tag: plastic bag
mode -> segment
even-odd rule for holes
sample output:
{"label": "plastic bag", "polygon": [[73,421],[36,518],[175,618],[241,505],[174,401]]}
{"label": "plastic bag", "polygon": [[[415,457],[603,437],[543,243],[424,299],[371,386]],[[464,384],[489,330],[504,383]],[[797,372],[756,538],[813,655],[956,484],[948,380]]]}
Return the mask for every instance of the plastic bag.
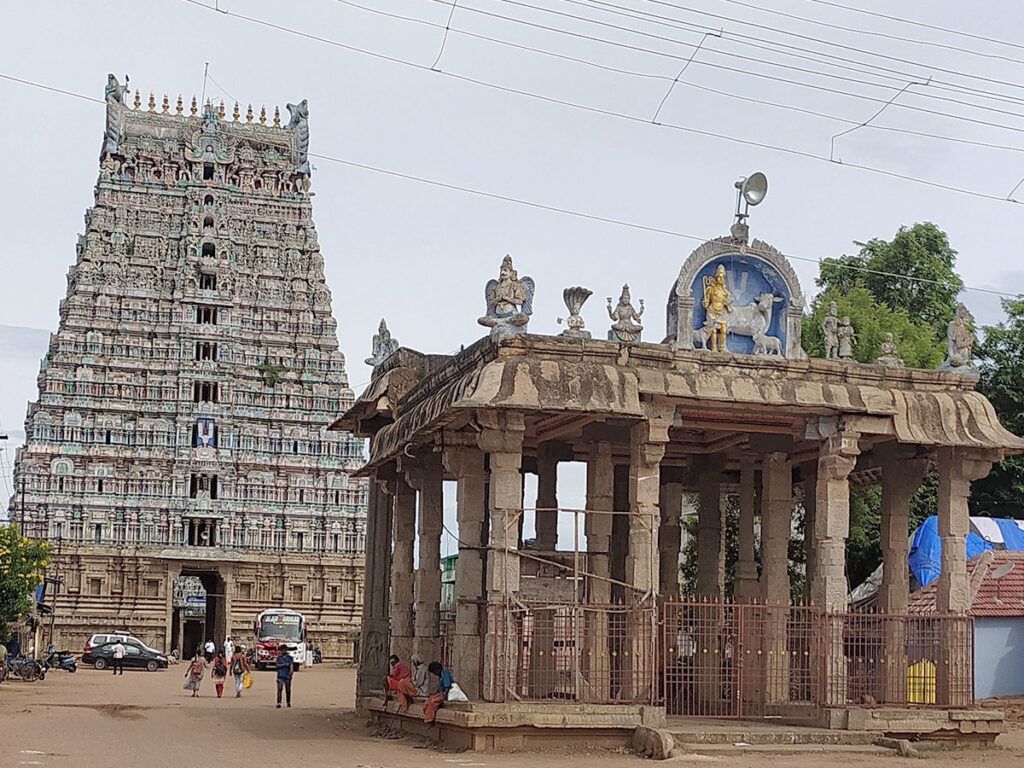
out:
{"label": "plastic bag", "polygon": [[247,671],[243,674],[242,681],[243,688],[248,689],[252,686],[253,682],[252,676],[250,672]]}
{"label": "plastic bag", "polygon": [[448,693],[447,700],[450,702],[467,702],[470,700],[458,685],[457,683],[453,683]]}

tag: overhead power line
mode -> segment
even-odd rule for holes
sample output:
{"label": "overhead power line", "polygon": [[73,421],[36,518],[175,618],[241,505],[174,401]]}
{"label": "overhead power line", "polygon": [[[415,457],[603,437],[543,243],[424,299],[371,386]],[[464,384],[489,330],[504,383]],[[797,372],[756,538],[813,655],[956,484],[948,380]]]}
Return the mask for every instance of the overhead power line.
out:
{"label": "overhead power line", "polygon": [[[643,0],[647,3],[671,8],[680,11],[743,25],[803,40],[900,63],[922,67],[928,70],[1004,86],[1016,89],[1024,89],[1024,84],[985,76],[960,70],[945,68],[926,63],[887,54],[795,32],[712,12],[690,8],[668,0]],[[500,0],[505,3],[513,0]]]}
{"label": "overhead power line", "polygon": [[[700,243],[708,241],[710,237],[695,235],[667,228],[644,224],[624,219],[600,215],[565,207],[435,179],[411,173],[360,162],[329,154],[310,152],[310,157],[345,166],[448,190],[544,211],[655,234],[664,235]],[[36,82],[7,75],[0,73],[1,78],[64,95],[102,104],[103,100]],[[941,281],[838,263],[840,268],[858,272],[876,274],[926,284],[945,285]],[[1012,299],[1019,298],[1021,294],[965,285],[962,290]],[[784,254],[789,260],[820,264],[824,259],[788,254]]]}
{"label": "overhead power line", "polygon": [[[898,92],[911,82],[932,81],[928,76],[906,75],[901,79],[846,67],[811,56],[775,50],[776,47],[795,48],[780,43],[773,47],[738,41],[744,44],[789,56],[877,77],[885,77],[897,83],[892,85],[810,69],[731,52],[716,51],[712,48],[704,48],[709,54],[751,62],[758,67],[769,66],[804,74]],[[680,62],[688,61],[686,57],[658,50],[612,40],[572,30],[542,24],[461,4],[461,10],[529,27],[628,50],[650,54]],[[696,59],[694,65],[728,72],[745,77],[767,80],[886,105],[890,99],[876,97],[747,69]],[[698,44],[585,17],[513,0],[500,1],[554,15],[689,48],[696,50]],[[895,104],[898,108],[1004,130],[1024,132],[1024,128],[909,104]],[[959,99],[918,91],[917,95],[925,98],[1024,119],[1024,113],[990,107]],[[433,22],[392,13],[383,12],[346,0],[334,0],[334,2],[374,13],[435,26]],[[999,95],[988,96],[980,92],[965,92],[959,88],[953,88],[955,94],[981,96],[1024,106],[1024,98],[1003,97]],[[738,37],[735,33],[706,28],[712,34],[725,38]],[[450,0],[428,0],[448,7],[452,4]],[[619,14],[642,21],[646,19],[628,14]],[[562,0],[569,3],[578,4],[577,0]],[[642,12],[647,16],[662,17]],[[612,4],[598,2],[602,6]],[[877,68],[873,65],[863,64],[868,67]],[[704,34],[697,29],[696,34]]]}
{"label": "overhead power line", "polygon": [[751,9],[760,12],[778,16],[808,24],[860,35],[874,37],[953,51],[984,58],[995,59],[1017,64],[1024,64],[1024,59],[985,52],[941,42],[908,37],[904,35],[894,34],[834,23],[822,20],[790,13],[771,8],[764,4],[759,5],[741,0],[720,0],[723,2]]}
{"label": "overhead power line", "polygon": [[1005,46],[1017,49],[1024,50],[1024,44],[1002,40],[988,36],[974,34],[964,31],[931,24],[917,20],[909,19],[847,5],[829,0],[805,0],[820,5],[838,8],[846,11],[884,19],[904,24],[911,25],[979,41]]}
{"label": "overhead power line", "polygon": [[[691,60],[657,51],[549,27],[541,28],[633,50],[647,52],[684,62],[683,69],[675,78],[666,75],[612,66],[589,59],[573,56],[549,49],[526,45],[456,27],[450,27],[450,31],[459,35],[583,65],[605,71],[646,79],[655,79],[735,100],[777,108],[855,126],[987,148],[1024,153],[1024,146],[993,143],[899,127],[879,125],[864,125],[862,121],[786,103],[762,99],[679,79]],[[444,25],[422,18],[381,10],[350,0],[331,0],[338,4],[376,15],[439,29],[447,29]],[[885,106],[892,100],[877,99],[854,93],[786,80],[782,80],[837,94],[847,95]],[[984,122],[988,126],[1024,133],[1024,128]],[[488,16],[520,22],[532,26],[539,26],[524,21],[487,12]],[[895,90],[896,96],[914,82],[908,80],[901,89]],[[923,110],[931,114],[956,117],[947,113]],[[429,0],[447,6],[447,0]],[[730,69],[730,71],[748,74],[745,70]],[[472,7],[463,7],[464,10],[473,11]],[[705,37],[719,34],[708,32]],[[657,123],[657,113],[651,122]],[[767,79],[780,80],[771,76]],[[695,54],[698,46],[694,46]]]}
{"label": "overhead power line", "polygon": [[[1020,104],[1024,102],[1024,98],[943,80],[934,76],[935,67],[924,63],[906,62],[922,67],[925,71],[909,72],[840,55],[831,51],[827,52],[783,42],[779,40],[741,33],[721,27],[710,27],[698,24],[698,29],[716,29],[721,31],[723,38],[749,47],[795,58],[813,61],[833,67],[891,79],[898,78],[901,86],[908,80],[921,80],[931,78],[932,89],[979,97],[991,100]],[[608,0],[560,0],[563,2],[666,27],[688,31],[687,27],[694,24],[675,17],[619,5]],[[861,55],[885,56],[860,49],[815,38],[807,38],[825,45],[846,49]],[[700,12],[667,3],[660,4],[695,13]],[[889,74],[869,73],[860,68],[865,68]],[[783,30],[775,30],[784,35],[794,34]],[[748,25],[745,21],[735,20],[739,25]],[[753,59],[758,64],[764,63],[764,59]],[[971,105],[982,110],[987,108],[981,105]],[[514,2],[517,0],[498,0],[502,2]],[[435,2],[446,2],[446,0],[431,0]],[[928,94],[927,98],[940,98]],[[826,73],[819,73],[827,77],[832,76]],[[656,3],[660,0],[646,0]]]}

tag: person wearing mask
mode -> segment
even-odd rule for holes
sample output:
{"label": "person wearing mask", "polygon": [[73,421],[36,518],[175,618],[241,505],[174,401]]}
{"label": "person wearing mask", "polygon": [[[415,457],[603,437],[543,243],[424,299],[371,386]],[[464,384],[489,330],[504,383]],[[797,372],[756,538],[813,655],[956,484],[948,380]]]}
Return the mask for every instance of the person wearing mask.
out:
{"label": "person wearing mask", "polygon": [[231,659],[230,666],[230,671],[235,681],[236,698],[240,698],[243,687],[244,675],[250,672],[250,667],[244,653],[244,647],[240,645],[236,645]]}
{"label": "person wearing mask", "polygon": [[291,708],[291,689],[294,665],[294,658],[290,655],[291,646],[282,646],[281,651],[275,660],[275,664],[277,675],[277,693],[276,708],[281,708],[282,689],[286,694],[287,707]]}
{"label": "person wearing mask", "polygon": [[126,653],[126,647],[119,641],[114,644],[112,651],[112,662],[111,666],[112,670],[112,674],[119,674],[123,675],[124,664],[124,660]]}
{"label": "person wearing mask", "polygon": [[386,691],[395,693],[399,703],[399,712],[407,711],[411,702],[411,697],[416,695],[417,691],[411,680],[411,669],[396,655],[391,655],[389,659],[390,668],[386,683]]}

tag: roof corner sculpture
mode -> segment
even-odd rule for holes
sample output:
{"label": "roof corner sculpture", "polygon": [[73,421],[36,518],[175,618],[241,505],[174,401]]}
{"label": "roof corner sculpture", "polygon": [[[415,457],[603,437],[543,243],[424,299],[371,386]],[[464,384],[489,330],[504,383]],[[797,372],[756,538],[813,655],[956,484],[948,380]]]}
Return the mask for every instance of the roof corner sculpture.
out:
{"label": "roof corner sculpture", "polygon": [[963,373],[975,373],[973,365],[973,347],[976,339],[973,330],[974,318],[965,305],[961,302],[957,307],[953,318],[947,325],[947,353],[946,358],[939,370],[953,371]]}
{"label": "roof corner sculpture", "polygon": [[308,119],[309,113],[307,100],[303,99],[297,104],[287,103],[286,107],[290,114],[290,120],[287,127],[296,130],[298,164],[297,168],[298,172],[309,175],[311,170],[308,158],[309,140],[309,132]]}
{"label": "roof corner sculpture", "polygon": [[531,277],[519,278],[513,264],[511,256],[506,255],[502,262],[499,273],[499,278],[488,281],[485,290],[486,314],[478,319],[478,323],[491,329],[490,338],[497,339],[524,333],[533,311],[532,303],[536,285]]}
{"label": "roof corner sculpture", "polygon": [[[562,337],[574,338],[591,339],[591,333],[585,330],[585,322],[580,313],[584,303],[592,294],[591,290],[580,286],[576,286],[563,289],[563,299],[569,312],[568,317],[564,319],[567,329],[560,334]],[[563,318],[556,318],[559,325],[563,322]]]}
{"label": "roof corner sculpture", "polygon": [[384,319],[382,318],[379,325],[378,332],[373,335],[371,356],[364,360],[366,364],[374,368],[378,366],[400,347],[398,340],[392,337]]}
{"label": "roof corner sculpture", "polygon": [[121,109],[125,107],[124,96],[128,88],[127,82],[122,86],[114,74],[108,74],[108,79],[104,92],[104,97],[106,105],[106,120],[103,149],[101,156],[117,153],[122,129]]}
{"label": "roof corner sculpture", "polygon": [[643,299],[639,300],[640,308],[638,312],[633,306],[628,284],[623,286],[617,305],[613,307],[612,298],[608,296],[607,307],[610,318],[613,322],[608,334],[608,340],[626,343],[634,343],[640,341],[643,326],[639,322],[645,309]]}

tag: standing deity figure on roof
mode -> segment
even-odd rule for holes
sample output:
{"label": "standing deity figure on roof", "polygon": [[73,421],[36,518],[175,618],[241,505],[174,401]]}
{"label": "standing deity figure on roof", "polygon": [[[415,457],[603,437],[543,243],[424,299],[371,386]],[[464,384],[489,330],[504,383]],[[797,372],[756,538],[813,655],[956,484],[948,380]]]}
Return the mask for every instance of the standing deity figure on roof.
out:
{"label": "standing deity figure on roof", "polygon": [[104,139],[103,153],[117,153],[120,138],[121,110],[124,106],[124,95],[127,90],[127,76],[125,86],[121,86],[114,74],[108,74],[108,79],[105,89],[104,97],[106,104],[106,123]]}
{"label": "standing deity figure on roof", "polygon": [[289,128],[297,130],[298,172],[306,174],[310,174],[310,166],[308,158],[309,138],[308,118],[309,114],[307,99],[304,99],[297,104],[287,103],[286,107],[290,114]]}
{"label": "standing deity figure on roof", "polygon": [[832,301],[829,305],[827,312],[821,323],[826,359],[836,359],[839,355],[839,322],[837,314],[838,310],[836,302]]}
{"label": "standing deity figure on roof", "polygon": [[942,367],[946,369],[970,368],[973,360],[973,346],[975,342],[975,336],[972,329],[974,318],[964,304],[960,303],[956,309],[954,317],[947,326],[947,357]]}
{"label": "standing deity figure on roof", "polygon": [[726,271],[724,265],[719,264],[713,276],[705,276],[703,280],[703,287],[704,293],[702,305],[706,312],[705,330],[707,334],[707,348],[712,351],[728,351],[726,344],[727,334],[727,318],[732,309],[732,297],[726,285]]}
{"label": "standing deity figure on roof", "polygon": [[609,340],[617,340],[624,343],[633,343],[639,341],[643,327],[639,322],[645,309],[643,299],[639,300],[640,310],[636,311],[631,302],[631,297],[628,285],[624,285],[617,305],[613,308],[611,296],[607,300],[607,307],[610,318],[613,322],[608,335]]}
{"label": "standing deity figure on roof", "polygon": [[876,363],[883,366],[900,368],[904,366],[904,361],[898,356],[898,348],[894,341],[894,335],[890,332],[886,332],[885,339],[881,346],[881,356],[877,358]]}
{"label": "standing deity figure on roof", "polygon": [[379,365],[399,348],[399,343],[397,339],[393,339],[384,319],[382,317],[377,333],[373,335],[372,344],[372,353],[370,357],[365,360],[365,363],[375,368]]}
{"label": "standing deity figure on roof", "polygon": [[838,330],[839,349],[838,354],[840,360],[853,360],[853,348],[856,343],[856,336],[849,317],[845,315]]}
{"label": "standing deity figure on roof", "polygon": [[490,338],[499,338],[524,333],[532,312],[532,303],[536,285],[531,277],[519,278],[517,272],[514,268],[511,256],[506,255],[502,262],[499,273],[499,278],[488,281],[485,290],[486,314],[478,319],[478,323],[491,329]]}

